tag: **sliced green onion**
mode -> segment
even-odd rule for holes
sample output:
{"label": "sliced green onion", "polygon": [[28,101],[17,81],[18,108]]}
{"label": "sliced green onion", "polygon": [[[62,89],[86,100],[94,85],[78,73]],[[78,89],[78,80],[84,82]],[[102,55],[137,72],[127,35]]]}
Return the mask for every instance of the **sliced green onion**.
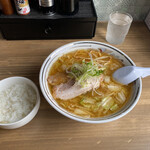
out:
{"label": "sliced green onion", "polygon": [[95,62],[93,62],[92,57],[90,62],[85,62],[85,60],[82,61],[82,64],[78,64],[78,63],[73,64],[71,68],[70,67],[70,71],[66,70],[67,73],[77,81],[80,85],[85,86],[86,86],[87,82],[86,82],[90,77],[99,76],[104,72],[104,68],[99,68],[98,64]]}

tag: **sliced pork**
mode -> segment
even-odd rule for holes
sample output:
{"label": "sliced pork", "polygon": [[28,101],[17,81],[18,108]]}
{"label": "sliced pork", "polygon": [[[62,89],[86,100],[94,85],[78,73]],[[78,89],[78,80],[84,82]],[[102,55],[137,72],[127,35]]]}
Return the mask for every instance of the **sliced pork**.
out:
{"label": "sliced pork", "polygon": [[63,83],[54,87],[53,92],[55,98],[60,98],[58,99],[66,100],[74,98],[82,94],[85,94],[87,92],[93,90],[91,89],[96,89],[100,87],[100,84],[103,79],[102,75],[100,76],[92,77],[88,78],[85,82],[85,86],[84,87],[79,84],[78,82],[74,82],[73,80],[68,81],[70,82],[64,83]]}
{"label": "sliced pork", "polygon": [[62,73],[57,73],[54,75],[52,75],[47,78],[48,83],[52,85],[60,85],[58,84],[63,83],[67,82],[68,79],[66,74]]}

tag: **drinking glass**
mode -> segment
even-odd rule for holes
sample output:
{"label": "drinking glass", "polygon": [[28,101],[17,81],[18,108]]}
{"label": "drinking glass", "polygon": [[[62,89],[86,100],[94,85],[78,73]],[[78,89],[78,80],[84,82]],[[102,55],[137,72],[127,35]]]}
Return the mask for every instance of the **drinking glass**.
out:
{"label": "drinking glass", "polygon": [[114,12],[109,15],[109,19],[107,28],[106,39],[109,43],[118,45],[119,44],[123,43],[124,40],[129,30],[131,24],[133,20],[132,16],[130,14],[126,13],[119,12],[117,11],[118,12]]}

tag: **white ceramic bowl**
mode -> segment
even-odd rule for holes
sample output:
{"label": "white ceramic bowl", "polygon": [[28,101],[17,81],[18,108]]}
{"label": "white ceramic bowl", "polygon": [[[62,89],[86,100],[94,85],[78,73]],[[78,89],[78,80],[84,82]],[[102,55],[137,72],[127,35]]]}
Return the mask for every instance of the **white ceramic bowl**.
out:
{"label": "white ceramic bowl", "polygon": [[0,128],[7,129],[13,129],[21,127],[28,123],[34,118],[37,113],[39,109],[40,103],[40,97],[38,89],[34,83],[30,80],[24,77],[11,77],[4,79],[0,81],[0,90],[3,90],[5,88],[9,87],[9,86],[14,84],[17,83],[25,83],[29,85],[35,90],[37,99],[36,98],[36,103],[34,107],[29,114],[20,120],[13,123],[4,124],[0,123]]}
{"label": "white ceramic bowl", "polygon": [[54,62],[61,56],[66,53],[71,52],[69,51],[74,51],[78,49],[88,49],[90,48],[99,49],[99,48],[106,52],[121,60],[126,66],[131,66],[131,65],[135,66],[134,62],[124,53],[120,50],[114,47],[107,44],[102,43],[93,41],[80,41],[78,42],[70,43],[61,47],[57,49],[48,56],[44,62],[41,68],[40,73],[39,79],[41,90],[45,98],[52,107],[65,116],[69,118],[73,119],[77,121],[88,123],[104,123],[112,121],[120,118],[130,112],[137,103],[140,97],[142,88],[142,83],[141,78],[137,79],[133,84],[133,88],[131,96],[128,102],[117,112],[111,115],[99,118],[94,118],[88,119],[81,117],[75,115],[67,111],[58,105],[57,103],[52,96],[49,90],[47,80],[48,74],[51,67]]}

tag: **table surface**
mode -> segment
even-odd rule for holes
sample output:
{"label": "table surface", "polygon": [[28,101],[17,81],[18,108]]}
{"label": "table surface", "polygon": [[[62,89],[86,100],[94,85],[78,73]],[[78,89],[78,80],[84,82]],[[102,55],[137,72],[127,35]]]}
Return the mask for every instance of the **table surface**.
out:
{"label": "table surface", "polygon": [[[143,79],[143,90],[139,101],[135,108],[130,113],[118,120],[104,124],[87,124],[74,121],[61,115],[50,106],[41,94],[41,105],[38,113],[32,121],[23,127],[13,130],[8,130],[0,129],[0,149],[3,150],[50,150],[85,150],[83,149],[90,150],[92,149],[97,150],[107,150],[111,149],[116,150],[150,150],[150,77]],[[0,79],[12,76],[24,76],[34,81],[40,90],[38,80],[40,68],[44,60],[52,51],[61,46],[70,42],[77,41],[79,39],[73,40],[37,40],[15,41],[7,41],[0,37]],[[144,23],[139,22],[137,23],[133,23],[131,28],[123,44],[116,46],[124,52],[135,62],[137,66],[150,67],[150,32]],[[98,23],[95,37],[91,40],[107,43],[105,39],[106,29],[106,23]],[[86,38],[81,40],[87,40]]]}

